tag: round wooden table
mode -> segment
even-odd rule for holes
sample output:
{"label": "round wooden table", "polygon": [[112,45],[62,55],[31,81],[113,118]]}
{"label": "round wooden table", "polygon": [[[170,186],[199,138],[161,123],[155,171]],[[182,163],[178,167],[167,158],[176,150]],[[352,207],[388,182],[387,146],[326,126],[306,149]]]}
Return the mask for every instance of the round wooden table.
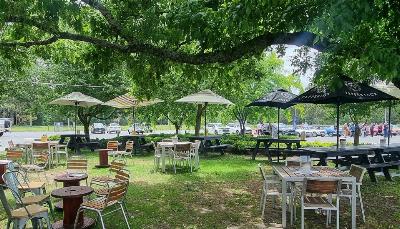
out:
{"label": "round wooden table", "polygon": [[[79,208],[83,201],[83,196],[89,195],[94,191],[91,187],[83,186],[72,186],[58,189],[52,191],[51,195],[56,198],[63,198],[63,203],[64,215],[63,220],[60,220],[52,224],[52,228],[56,229],[62,228],[67,229],[74,228],[75,219]],[[77,228],[88,228],[92,226],[95,222],[93,219],[83,216],[83,212],[81,212],[78,219],[78,223]]]}
{"label": "round wooden table", "polygon": [[[57,182],[61,182],[63,183],[63,187],[78,186],[80,186],[80,181],[85,180],[89,177],[88,176],[86,173],[82,173],[81,175],[73,174],[74,173],[70,174],[65,173],[65,174],[58,175],[53,179]],[[56,205],[54,205],[57,210],[63,210],[63,202],[61,201],[58,202],[54,204]]]}
{"label": "round wooden table", "polygon": [[4,184],[4,182],[2,178],[2,175],[6,172],[8,164],[12,161],[6,160],[0,160],[0,184]]}
{"label": "round wooden table", "polygon": [[108,152],[113,150],[109,149],[97,149],[96,151],[100,152],[99,153],[99,165],[94,166],[97,168],[106,168],[110,167],[109,163],[108,162]]}

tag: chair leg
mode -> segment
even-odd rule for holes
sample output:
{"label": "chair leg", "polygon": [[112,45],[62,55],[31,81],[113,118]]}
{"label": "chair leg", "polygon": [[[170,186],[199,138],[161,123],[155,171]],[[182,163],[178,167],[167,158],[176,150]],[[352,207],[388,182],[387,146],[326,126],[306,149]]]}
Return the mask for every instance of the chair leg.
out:
{"label": "chair leg", "polygon": [[47,203],[48,204],[51,216],[54,218],[54,210],[51,200],[48,200]]}
{"label": "chair leg", "polygon": [[301,209],[301,229],[304,229],[304,207],[302,202]]}
{"label": "chair leg", "polygon": [[267,197],[265,194],[263,194],[264,198],[263,197],[262,208],[262,219],[264,219],[266,205],[266,201]]}
{"label": "chair leg", "polygon": [[364,210],[363,203],[362,199],[360,186],[357,187],[357,188],[359,200],[360,201],[360,205],[362,214],[363,221],[365,224],[365,214]]}
{"label": "chair leg", "polygon": [[79,208],[76,215],[74,225],[74,229],[78,229],[77,226],[80,213],[84,211],[84,209],[83,208]]}
{"label": "chair leg", "polygon": [[128,229],[130,229],[130,226],[125,212],[124,207],[122,203],[120,203],[120,206],[123,213],[124,218],[126,222]]}
{"label": "chair leg", "polygon": [[11,223],[12,222],[9,218],[7,222],[7,227],[5,228],[10,229]]}
{"label": "chair leg", "polygon": [[102,216],[101,213],[102,212],[97,212],[102,226],[102,229],[105,229],[104,221]]}
{"label": "chair leg", "polygon": [[47,226],[48,229],[52,228],[48,214],[46,218],[45,218]]}

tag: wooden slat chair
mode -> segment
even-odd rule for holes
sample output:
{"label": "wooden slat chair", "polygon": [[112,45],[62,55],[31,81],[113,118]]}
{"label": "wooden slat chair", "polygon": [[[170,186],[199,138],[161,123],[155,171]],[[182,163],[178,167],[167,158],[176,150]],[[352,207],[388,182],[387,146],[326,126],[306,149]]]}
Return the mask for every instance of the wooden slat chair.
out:
{"label": "wooden slat chair", "polygon": [[126,165],[126,163],[125,161],[116,159],[117,160],[113,160],[110,164],[109,173],[107,176],[101,176],[93,177],[91,181],[91,185],[95,183],[98,184],[104,184],[110,182],[112,182],[114,179],[115,173],[116,175],[119,171],[124,169]]}
{"label": "wooden slat chair", "polygon": [[48,180],[46,172],[46,168],[48,168],[50,157],[48,152],[41,152],[43,153],[38,153],[35,155],[35,159],[33,164],[25,165],[21,165],[20,168],[23,171],[27,174],[36,174],[38,175],[38,179],[41,180],[41,178],[40,174],[43,173],[47,182],[48,182]]}
{"label": "wooden slat chair", "polygon": [[[124,207],[124,201],[128,188],[128,183],[124,182],[120,183],[109,189],[107,196],[102,196],[86,202],[82,203],[80,207],[76,216],[75,223],[75,228],[77,228],[77,224],[80,213],[86,210],[93,211],[97,213],[100,219],[101,223],[103,229],[105,228],[103,217],[107,215],[115,212],[121,210],[122,212],[128,229],[130,229],[130,227],[126,213]],[[104,213],[108,208],[113,208],[111,212]],[[113,207],[118,206],[115,208]]]}
{"label": "wooden slat chair", "polygon": [[60,156],[63,155],[65,156],[66,160],[67,161],[69,157],[68,152],[68,145],[66,144],[58,144],[53,147],[53,154],[55,155],[57,163],[58,165],[60,162]]}
{"label": "wooden slat chair", "polygon": [[157,171],[159,169],[161,157],[162,157],[162,148],[157,143],[152,141],[151,143],[152,143],[154,150],[154,171]]}
{"label": "wooden slat chair", "polygon": [[[332,179],[310,178],[306,178],[303,182],[303,186],[301,198],[301,228],[304,229],[304,210],[323,210],[327,211],[326,227],[331,223],[331,211],[336,211],[336,228],[339,229],[339,208],[341,188],[341,179]],[[337,197],[336,204],[333,204],[332,199],[332,195]]]}
{"label": "wooden slat chair", "polygon": [[116,153],[118,150],[119,146],[119,142],[117,141],[108,141],[107,144],[107,149],[108,149],[112,150],[108,152],[109,157],[110,156],[114,156],[113,157],[117,156],[117,153]]}
{"label": "wooden slat chair", "polygon": [[[267,175],[264,168],[261,164],[258,164],[258,166],[261,176],[263,180],[263,185],[261,197],[260,206],[262,213],[262,219],[264,219],[265,212],[266,208],[267,199],[268,197],[272,197],[272,206],[270,207],[274,208],[275,206],[276,199],[280,197],[282,194],[281,190],[279,188],[281,184],[281,182],[278,177],[279,176],[273,175]],[[294,210],[293,205],[293,196],[289,189],[285,195],[288,196],[289,200],[289,210],[291,214],[291,222],[293,219],[293,214]]]}
{"label": "wooden slat chair", "polygon": [[[75,157],[77,158],[70,158],[67,162],[67,173],[87,173],[88,167],[88,160],[83,158]],[[88,184],[88,183],[87,179],[85,179],[86,183],[87,186]]]}
{"label": "wooden slat chair", "polygon": [[6,152],[6,159],[12,161],[14,163],[14,167],[17,171],[18,170],[20,166],[19,164],[23,161],[24,157],[24,152],[22,150],[18,150],[16,149],[12,150],[8,149]]}
{"label": "wooden slat chair", "polygon": [[[48,212],[47,208],[44,207],[38,204],[24,205],[17,207],[12,207],[3,194],[1,197],[1,201],[5,211],[8,219],[7,224],[7,229],[13,224],[13,228],[23,229],[28,221],[32,221],[34,227],[38,227],[38,221],[44,219],[47,225],[47,228],[51,228]],[[0,184],[0,189],[6,190],[7,189],[12,192],[13,196],[17,196],[18,199],[16,201],[17,203],[22,201],[18,194],[14,193],[14,189],[11,189],[7,186]]]}
{"label": "wooden slat chair", "polygon": [[[32,189],[27,182],[23,179],[20,178],[24,176],[19,172],[14,172],[16,171],[12,172],[8,172],[4,173],[2,177],[4,181],[8,188],[12,190],[12,193],[15,199],[18,206],[25,206],[33,204],[44,205],[42,204],[47,204],[51,212],[52,213],[53,213],[53,209],[52,202],[51,203],[50,195],[46,194],[37,194],[33,192],[29,192],[32,194],[27,196],[28,190],[32,190]],[[20,188],[21,186],[27,187],[23,193]]]}
{"label": "wooden slat chair", "polygon": [[109,189],[119,183],[124,182],[125,182],[129,184],[130,178],[130,174],[128,170],[122,169],[118,171],[117,171],[113,180],[108,181],[110,182],[104,183],[91,183],[91,187],[95,189],[94,190],[95,195],[100,196],[105,196],[109,193]]}
{"label": "wooden slat chair", "polygon": [[191,155],[192,143],[188,143],[186,144],[176,144],[174,145],[173,156],[173,164],[175,174],[176,172],[176,166],[177,162],[186,162],[187,164],[190,168],[190,172],[192,172],[192,160]]}
{"label": "wooden slat chair", "polygon": [[127,141],[125,146],[125,150],[123,151],[115,151],[114,154],[119,157],[131,156],[130,157],[132,158],[133,157],[134,149],[134,141]]}
{"label": "wooden slat chair", "polygon": [[50,144],[47,142],[34,142],[33,144],[32,142],[31,153],[31,161],[34,165],[36,163],[35,160],[38,157],[40,157],[40,155],[47,154],[50,156],[49,158],[49,162],[48,165],[50,169],[51,158],[51,151]]}
{"label": "wooden slat chair", "polygon": [[[356,197],[359,201],[363,220],[365,223],[365,215],[361,193],[361,187],[363,179],[364,176],[367,171],[366,169],[358,165],[356,165],[352,164],[349,171],[349,175],[350,175],[356,178]],[[349,198],[351,204],[352,194],[352,190],[351,183],[346,182],[342,182],[342,188],[340,196],[341,197]]]}

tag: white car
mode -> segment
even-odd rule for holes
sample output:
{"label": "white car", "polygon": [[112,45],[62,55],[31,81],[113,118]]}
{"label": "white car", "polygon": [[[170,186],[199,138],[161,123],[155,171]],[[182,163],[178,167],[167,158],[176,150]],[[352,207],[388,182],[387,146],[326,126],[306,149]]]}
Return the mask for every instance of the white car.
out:
{"label": "white car", "polygon": [[230,132],[230,128],[224,127],[223,127],[221,123],[208,123],[207,126],[207,132],[210,133],[217,134],[215,135],[222,134],[229,134]]}
{"label": "white car", "polygon": [[327,134],[325,130],[326,129],[316,128],[312,128],[310,129],[313,133],[313,136],[318,136],[325,137]]}
{"label": "white car", "polygon": [[[228,128],[229,128],[229,132],[232,134],[240,134],[240,125],[236,123],[229,123],[225,126]],[[245,125],[245,134],[252,134],[252,129],[248,126]]]}
{"label": "white car", "polygon": [[107,133],[114,133],[119,134],[121,132],[121,128],[119,124],[117,123],[110,123],[108,127],[107,128]]}
{"label": "white car", "polygon": [[142,134],[145,132],[142,129],[140,124],[138,123],[134,123],[136,124],[132,124],[131,127],[128,128],[128,133],[130,134],[134,132],[134,131],[138,134]]}
{"label": "white car", "polygon": [[299,128],[295,130],[295,131],[300,138],[302,132],[305,132],[306,137],[315,137],[316,135],[316,134],[313,130],[306,128]]}

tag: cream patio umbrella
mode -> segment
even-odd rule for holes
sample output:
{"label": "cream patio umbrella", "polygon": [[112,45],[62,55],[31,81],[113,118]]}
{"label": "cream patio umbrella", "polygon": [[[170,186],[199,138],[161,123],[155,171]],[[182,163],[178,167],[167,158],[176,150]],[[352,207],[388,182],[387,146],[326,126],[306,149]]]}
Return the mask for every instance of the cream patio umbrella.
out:
{"label": "cream patio umbrella", "polygon": [[[203,90],[197,93],[192,94],[177,100],[175,101],[177,102],[188,103],[199,104],[203,104],[206,106],[209,104],[215,104],[230,105],[234,104],[232,102],[215,93],[210,90],[206,89],[208,90]],[[206,117],[206,109],[205,107],[204,115],[205,135],[207,135],[206,126],[207,122]]]}
{"label": "cream patio umbrella", "polygon": [[103,105],[111,106],[112,107],[122,109],[127,109],[132,108],[132,112],[133,124],[134,132],[136,131],[135,124],[135,108],[138,107],[142,107],[156,104],[162,102],[163,102],[163,100],[156,98],[152,100],[140,100],[126,93],[126,94],[119,96],[104,103]]}
{"label": "cream patio umbrella", "polygon": [[102,104],[103,102],[97,99],[79,92],[73,92],[60,98],[54,100],[49,103],[49,104],[58,105],[64,105],[75,106],[75,136],[77,133],[77,125],[76,127],[77,121],[77,116],[78,106],[83,107],[90,107],[96,105]]}

